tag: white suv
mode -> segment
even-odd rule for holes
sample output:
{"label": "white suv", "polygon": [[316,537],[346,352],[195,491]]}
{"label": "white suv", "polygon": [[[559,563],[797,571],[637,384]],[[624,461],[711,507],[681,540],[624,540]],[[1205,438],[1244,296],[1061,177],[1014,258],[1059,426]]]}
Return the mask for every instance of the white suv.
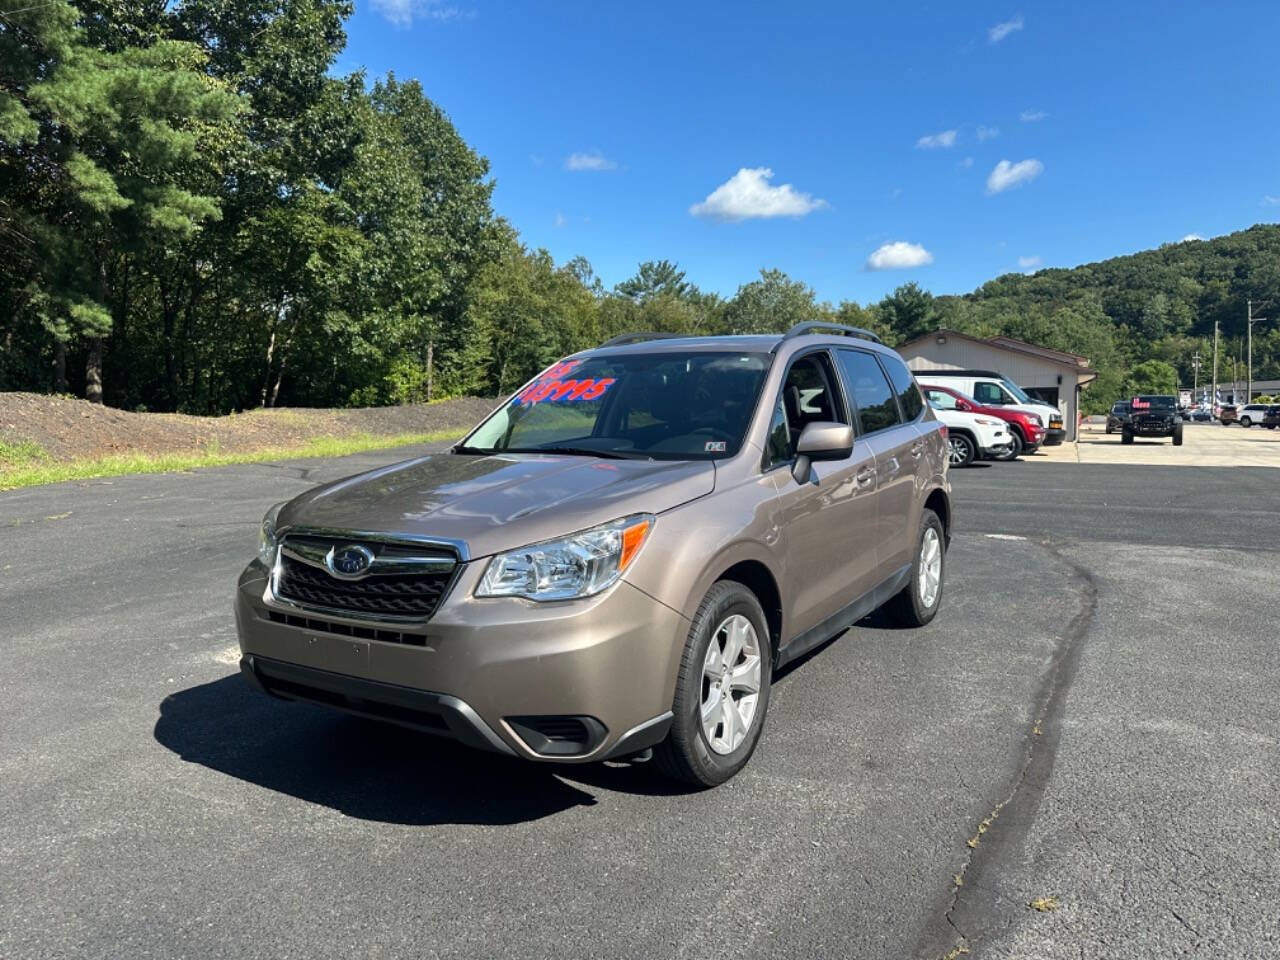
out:
{"label": "white suv", "polygon": [[1269,406],[1268,404],[1248,404],[1237,408],[1238,421],[1241,426],[1247,428],[1255,424],[1261,424],[1265,416]]}
{"label": "white suv", "polygon": [[950,463],[954,466],[965,466],[977,459],[1008,459],[1013,451],[1013,439],[1005,421],[992,417],[958,410],[954,396],[939,390],[930,390],[926,384],[920,387],[938,420],[947,425]]}
{"label": "white suv", "polygon": [[933,383],[953,388],[971,397],[981,406],[1003,406],[1038,416],[1046,428],[1044,445],[1061,444],[1066,436],[1063,413],[1056,407],[1033,399],[1011,381],[997,372],[977,370],[912,370],[921,387]]}

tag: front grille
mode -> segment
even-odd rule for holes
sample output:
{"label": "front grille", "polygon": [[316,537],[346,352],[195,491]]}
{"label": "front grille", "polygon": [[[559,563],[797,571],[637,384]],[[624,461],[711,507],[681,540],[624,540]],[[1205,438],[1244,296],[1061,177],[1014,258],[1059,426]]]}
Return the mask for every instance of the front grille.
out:
{"label": "front grille", "polygon": [[[434,614],[452,582],[456,571],[456,564],[448,558],[441,558],[440,551],[397,544],[368,544],[376,557],[371,572],[359,579],[341,579],[332,575],[320,564],[301,559],[299,554],[318,560],[329,546],[340,546],[349,542],[335,540],[328,544],[309,538],[286,538],[280,554],[274,588],[277,598],[308,608],[377,619],[425,620]],[[413,566],[415,549],[433,560],[443,560],[436,566],[417,569]]]}

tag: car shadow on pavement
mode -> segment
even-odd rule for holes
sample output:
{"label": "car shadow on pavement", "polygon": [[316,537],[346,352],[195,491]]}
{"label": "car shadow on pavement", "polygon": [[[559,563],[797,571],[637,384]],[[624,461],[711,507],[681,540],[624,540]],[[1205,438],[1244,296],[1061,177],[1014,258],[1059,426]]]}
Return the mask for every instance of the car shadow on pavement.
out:
{"label": "car shadow on pavement", "polygon": [[[326,806],[360,819],[409,825],[464,824],[502,825],[536,820],[574,807],[595,805],[595,796],[561,779],[551,768],[465,748],[443,739],[390,724],[348,716],[310,705],[273,700],[252,691],[237,674],[174,693],[163,700],[153,734],[158,742],[187,761],[298,799]],[[626,790],[627,770],[620,768],[603,776],[602,786]]]}

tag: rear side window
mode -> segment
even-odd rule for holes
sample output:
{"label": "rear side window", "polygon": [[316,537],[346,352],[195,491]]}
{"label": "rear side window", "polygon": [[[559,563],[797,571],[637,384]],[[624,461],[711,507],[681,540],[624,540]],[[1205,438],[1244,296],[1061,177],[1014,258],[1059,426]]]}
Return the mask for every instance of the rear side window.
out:
{"label": "rear side window", "polygon": [[856,350],[840,349],[838,353],[840,367],[848,394],[853,400],[861,421],[862,433],[867,434],[899,425],[899,413],[894,391],[875,357],[871,354]]}
{"label": "rear side window", "polygon": [[920,392],[911,373],[904,363],[897,356],[881,355],[880,359],[887,370],[898,399],[904,419],[908,422],[912,422],[919,417],[923,410],[923,403]]}

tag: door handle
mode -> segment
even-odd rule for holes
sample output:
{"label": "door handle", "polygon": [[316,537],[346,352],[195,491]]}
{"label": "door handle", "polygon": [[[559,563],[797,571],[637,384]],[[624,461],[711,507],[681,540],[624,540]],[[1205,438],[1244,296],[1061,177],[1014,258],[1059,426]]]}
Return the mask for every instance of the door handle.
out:
{"label": "door handle", "polygon": [[871,468],[865,467],[856,474],[855,478],[859,487],[863,487],[872,483],[875,476],[875,471]]}

